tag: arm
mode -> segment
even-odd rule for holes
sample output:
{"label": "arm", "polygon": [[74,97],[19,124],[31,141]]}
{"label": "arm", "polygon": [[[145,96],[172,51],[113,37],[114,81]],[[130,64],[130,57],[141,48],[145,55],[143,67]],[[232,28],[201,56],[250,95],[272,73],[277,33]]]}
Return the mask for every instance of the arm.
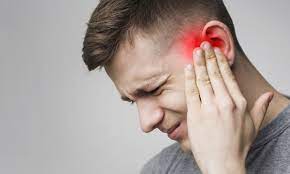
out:
{"label": "arm", "polygon": [[195,49],[193,57],[193,65],[188,65],[185,69],[185,86],[187,105],[187,117],[188,133],[191,144],[191,149],[197,163],[201,170],[205,174],[218,174],[237,173],[246,174],[245,162],[248,151],[257,134],[264,117],[269,104],[274,94],[268,92],[264,94],[256,101],[252,111],[247,111],[247,102],[240,90],[226,58],[220,49],[211,47],[210,43],[206,42],[199,48]]}

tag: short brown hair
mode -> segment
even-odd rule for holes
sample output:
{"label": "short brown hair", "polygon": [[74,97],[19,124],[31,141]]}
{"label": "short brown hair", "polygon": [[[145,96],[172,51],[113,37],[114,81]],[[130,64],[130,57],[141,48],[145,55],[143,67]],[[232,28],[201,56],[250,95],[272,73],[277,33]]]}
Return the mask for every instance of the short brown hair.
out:
{"label": "short brown hair", "polygon": [[138,32],[146,33],[148,35],[169,33],[173,34],[175,32],[180,31],[181,28],[188,23],[194,23],[198,21],[207,21],[211,19],[216,19],[226,24],[229,28],[233,36],[234,41],[237,48],[240,49],[236,36],[233,22],[222,0],[100,0],[99,4],[92,14],[88,24],[87,32],[86,33],[83,44],[83,54],[82,56],[85,63],[90,71],[105,66],[115,55],[121,43],[125,41],[132,41],[132,36]]}

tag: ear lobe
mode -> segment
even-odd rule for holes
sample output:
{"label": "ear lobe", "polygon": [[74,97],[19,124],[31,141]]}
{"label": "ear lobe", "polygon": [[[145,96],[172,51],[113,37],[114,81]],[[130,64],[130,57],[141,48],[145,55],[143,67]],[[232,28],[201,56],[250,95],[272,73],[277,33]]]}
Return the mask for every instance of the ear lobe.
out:
{"label": "ear lobe", "polygon": [[204,27],[202,32],[202,36],[203,40],[205,40],[209,42],[215,47],[219,47],[227,58],[230,65],[232,66],[234,62],[235,58],[235,47],[232,35],[228,27],[223,23],[219,21],[215,21],[215,20],[207,23]]}

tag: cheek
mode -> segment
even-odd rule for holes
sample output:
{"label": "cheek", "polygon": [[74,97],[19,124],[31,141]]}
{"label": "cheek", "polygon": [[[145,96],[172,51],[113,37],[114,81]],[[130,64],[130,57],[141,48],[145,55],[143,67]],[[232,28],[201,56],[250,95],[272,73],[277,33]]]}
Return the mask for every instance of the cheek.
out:
{"label": "cheek", "polygon": [[183,90],[165,90],[159,97],[159,101],[163,108],[166,109],[176,112],[177,112],[183,115],[186,115],[187,108],[186,106],[186,102],[184,92]]}

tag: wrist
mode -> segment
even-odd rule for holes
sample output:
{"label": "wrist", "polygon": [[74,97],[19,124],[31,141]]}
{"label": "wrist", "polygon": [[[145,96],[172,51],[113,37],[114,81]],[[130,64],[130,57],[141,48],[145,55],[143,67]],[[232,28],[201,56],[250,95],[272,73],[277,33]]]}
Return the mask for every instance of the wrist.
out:
{"label": "wrist", "polygon": [[226,163],[213,166],[209,167],[204,170],[203,174],[234,174],[232,173],[239,174],[246,174],[246,170],[245,163],[241,162],[239,163]]}
{"label": "wrist", "polygon": [[246,170],[245,167],[241,167],[237,168],[230,168],[214,169],[208,170],[208,173],[206,174],[234,174],[232,173],[237,174],[246,174]]}

